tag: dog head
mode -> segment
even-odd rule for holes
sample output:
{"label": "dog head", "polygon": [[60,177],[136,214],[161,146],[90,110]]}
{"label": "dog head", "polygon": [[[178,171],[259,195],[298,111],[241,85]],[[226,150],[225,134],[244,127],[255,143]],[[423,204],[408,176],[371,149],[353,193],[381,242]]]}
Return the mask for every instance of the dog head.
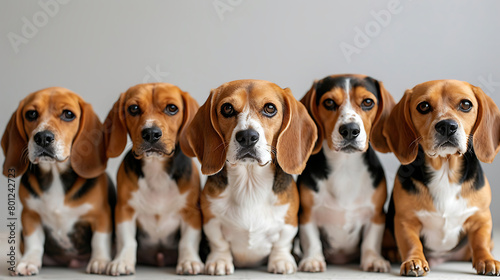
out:
{"label": "dog head", "polygon": [[500,113],[493,100],[480,89],[465,82],[453,80],[438,80],[422,83],[407,91],[391,113],[385,125],[384,133],[391,149],[403,164],[410,163],[416,159],[419,143],[428,157],[446,157],[452,155],[462,155],[468,150],[470,138],[473,140],[473,147],[479,160],[491,163],[499,149],[500,137],[499,127],[500,123]]}
{"label": "dog head", "polygon": [[103,127],[92,107],[76,94],[65,88],[53,87],[32,93],[20,102],[19,106],[12,116],[2,137],[2,147],[6,158],[4,164],[4,176],[10,168],[16,169],[18,175],[25,172],[28,166],[28,161],[34,164],[45,162],[64,162],[69,159],[72,167],[76,173],[85,178],[95,177],[104,172],[107,162],[104,147]]}
{"label": "dog head", "polygon": [[321,149],[324,139],[331,150],[350,153],[355,152],[363,152],[367,150],[370,140],[374,148],[382,152],[390,151],[382,134],[383,124],[395,103],[392,97],[384,87],[382,83],[368,76],[356,75],[334,75],[315,82],[311,88],[301,101],[305,105],[318,127],[318,137],[313,154]]}
{"label": "dog head", "polygon": [[136,158],[149,157],[167,157],[173,154],[181,132],[192,119],[198,108],[197,102],[186,92],[171,84],[163,83],[151,83],[147,84],[140,84],[129,88],[126,92],[121,94],[105,120],[107,156],[112,157],[118,157],[126,147],[128,133],[133,143],[132,152]]}
{"label": "dog head", "polygon": [[288,88],[284,89],[270,82],[258,80],[240,80],[227,83],[212,91],[205,104],[201,106],[185,135],[185,140],[180,143],[186,155],[197,156],[202,164],[202,173],[210,175],[219,172],[226,162],[231,165],[242,164],[258,164],[262,166],[270,163],[275,159],[284,171],[291,174],[301,173],[312,150],[316,137],[316,128],[303,105],[295,99]]}

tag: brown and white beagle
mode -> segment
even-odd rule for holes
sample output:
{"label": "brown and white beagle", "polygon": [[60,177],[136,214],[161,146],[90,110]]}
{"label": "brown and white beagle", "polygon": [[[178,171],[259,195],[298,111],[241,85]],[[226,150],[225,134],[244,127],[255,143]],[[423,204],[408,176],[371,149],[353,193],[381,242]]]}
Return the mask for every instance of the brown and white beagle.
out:
{"label": "brown and white beagle", "polygon": [[308,161],[305,171],[298,177],[301,198],[300,231],[299,235],[304,256],[299,265],[299,270],[309,272],[325,271],[326,267],[325,257],[328,263],[341,264],[361,259],[361,268],[366,271],[386,272],[390,270],[390,264],[381,255],[381,244],[385,226],[385,214],[383,209],[387,195],[386,182],[382,166],[373,148],[386,152],[388,148],[382,134],[383,124],[395,103],[392,97],[380,82],[368,76],[349,75],[332,75],[315,82],[301,101],[305,105],[318,127],[318,137],[313,154]]}
{"label": "brown and white beagle", "polygon": [[292,242],[297,232],[298,222],[299,195],[296,185],[291,175],[302,172],[316,140],[316,128],[303,105],[296,100],[288,88],[283,89],[273,83],[260,80],[239,80],[226,83],[213,90],[205,103],[199,110],[185,135],[185,141],[180,142],[188,156],[196,156],[201,162],[202,173],[209,175],[201,196],[201,205],[203,216],[203,229],[208,239],[211,251],[206,262],[206,273],[212,275],[225,275],[234,273],[234,264],[238,267],[246,267],[264,264],[267,260],[269,272],[288,274],[296,272],[296,262],[291,254]]}
{"label": "brown and white beagle", "polygon": [[104,143],[103,126],[89,104],[76,94],[65,88],[53,87],[32,93],[22,100],[10,120],[2,137],[2,146],[5,156],[3,174],[7,176],[12,170],[17,175],[22,175],[19,192],[19,197],[23,207],[21,219],[23,229],[21,249],[23,255],[13,274],[18,275],[33,275],[38,273],[43,261],[43,265],[65,265],[73,267],[84,265],[88,260],[87,273],[103,273],[107,264],[111,259],[112,209],[115,199],[114,187],[108,177],[104,172],[107,162]]}
{"label": "brown and white beagle", "polygon": [[177,264],[176,272],[180,274],[198,274],[204,269],[198,253],[201,236],[202,219],[199,204],[200,182],[198,170],[194,162],[182,152],[179,146],[179,136],[193,118],[198,108],[197,102],[186,92],[171,84],[163,83],[152,83],[133,86],[120,96],[109,113],[105,123],[107,153],[109,157],[118,157],[126,147],[128,133],[132,141],[133,145],[120,166],[117,177],[117,196],[116,219],[117,254],[106,270],[109,275],[134,274],[136,262],[161,266]]}
{"label": "brown and white beagle", "polygon": [[[491,201],[491,189],[478,161],[491,163],[500,148],[500,112],[492,100],[479,88],[462,81],[450,80],[439,80],[422,83],[407,91],[391,113],[385,124],[384,133],[390,148],[402,164],[397,173],[389,212],[394,216],[393,225],[396,241],[403,261],[400,272],[404,276],[424,276],[429,270],[429,266],[446,260],[471,260],[478,274],[493,275],[500,276],[500,262],[496,261],[491,254],[492,244],[491,236],[492,222],[489,206]],[[393,220],[388,217],[388,223]]]}

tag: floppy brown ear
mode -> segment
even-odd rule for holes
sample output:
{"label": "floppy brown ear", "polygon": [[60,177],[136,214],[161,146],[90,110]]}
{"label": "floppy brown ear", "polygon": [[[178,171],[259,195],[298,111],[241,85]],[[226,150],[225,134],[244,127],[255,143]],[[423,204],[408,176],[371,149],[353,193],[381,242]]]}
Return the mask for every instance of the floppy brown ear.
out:
{"label": "floppy brown ear", "polygon": [[293,96],[289,88],[283,89],[284,103],[284,110],[282,126],[277,142],[277,159],[278,163],[285,172],[289,174],[300,174],[305,167],[308,159],[315,145],[317,138],[317,129],[313,120],[309,115],[304,105],[297,101]]}
{"label": "floppy brown ear", "polygon": [[398,159],[403,165],[409,164],[415,160],[418,153],[418,143],[416,130],[411,119],[409,106],[411,97],[412,90],[407,90],[401,100],[394,107],[386,121],[383,128],[383,135],[387,141],[388,146]]}
{"label": "floppy brown ear", "polygon": [[199,109],[188,128],[186,129],[181,137],[180,145],[183,152],[190,157],[196,156],[201,164],[201,170],[204,175],[212,175],[219,172],[223,167],[226,160],[226,147],[218,126],[216,113],[213,102],[215,101],[217,94],[217,90],[212,90],[207,100]]}
{"label": "floppy brown ear", "polygon": [[27,145],[27,137],[24,131],[22,112],[24,104],[24,100],[21,101],[17,110],[12,115],[7,125],[1,140],[1,145],[5,156],[5,160],[3,166],[3,174],[6,176],[13,173],[8,170],[13,168],[16,176],[22,175],[26,170],[29,164]]}
{"label": "floppy brown ear", "polygon": [[380,93],[377,113],[371,130],[370,137],[370,142],[373,148],[382,153],[387,153],[391,151],[383,134],[384,125],[391,112],[395,105],[395,102],[393,98],[390,94],[385,88],[382,82],[375,80],[374,81],[378,88]]}
{"label": "floppy brown ear", "polygon": [[324,127],[322,122],[320,121],[318,113],[318,106],[316,102],[316,90],[317,80],[315,80],[311,88],[306,94],[300,101],[306,108],[309,114],[312,118],[317,127],[317,139],[315,145],[313,149],[312,154],[316,154],[321,150],[324,137]]}
{"label": "floppy brown ear", "polygon": [[473,144],[476,155],[479,160],[486,163],[491,163],[494,159],[500,148],[500,113],[498,108],[492,99],[483,92],[480,87],[471,86],[479,103],[477,119],[472,132],[473,136]]}
{"label": "floppy brown ear", "polygon": [[104,132],[105,140],[106,154],[108,158],[118,157],[122,153],[126,146],[127,142],[127,131],[125,121],[124,103],[125,93],[122,93],[119,98],[114,104],[112,108],[108,114],[106,119],[104,123],[105,133]]}
{"label": "floppy brown ear", "polygon": [[73,142],[71,154],[71,165],[74,171],[80,176],[86,178],[95,178],[105,171],[107,163],[104,135],[104,128],[98,117],[93,110],[91,105],[81,100],[80,102],[81,112],[80,125],[79,130]]}
{"label": "floppy brown ear", "polygon": [[199,108],[199,106],[197,102],[189,93],[181,91],[181,95],[183,100],[184,109],[183,116],[183,122],[180,129],[179,128],[178,136],[182,135],[186,132],[185,131],[189,126],[197,112]]}

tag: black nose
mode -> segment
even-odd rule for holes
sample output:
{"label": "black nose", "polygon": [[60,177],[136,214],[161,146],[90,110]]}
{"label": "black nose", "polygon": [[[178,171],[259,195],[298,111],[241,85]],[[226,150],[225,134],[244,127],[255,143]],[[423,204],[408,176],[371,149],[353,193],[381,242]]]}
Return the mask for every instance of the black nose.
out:
{"label": "black nose", "polygon": [[162,135],[162,130],[157,127],[149,127],[151,128],[146,128],[142,130],[142,138],[146,141],[152,144],[156,142],[160,139]]}
{"label": "black nose", "polygon": [[339,133],[343,136],[344,139],[348,140],[352,140],[356,138],[360,133],[360,128],[358,124],[354,123],[349,123],[347,124],[341,125],[339,129]]}
{"label": "black nose", "polygon": [[248,130],[243,130],[236,133],[235,138],[236,136],[236,141],[243,147],[249,148],[255,145],[259,139],[259,133],[256,131],[252,129],[246,129]]}
{"label": "black nose", "polygon": [[456,132],[458,128],[458,123],[453,120],[441,120],[443,121],[439,121],[435,126],[436,131],[443,136],[449,137],[450,136],[456,133]]}
{"label": "black nose", "polygon": [[48,131],[42,131],[35,134],[34,139],[35,142],[38,146],[45,147],[49,146],[54,140],[54,135],[52,132]]}

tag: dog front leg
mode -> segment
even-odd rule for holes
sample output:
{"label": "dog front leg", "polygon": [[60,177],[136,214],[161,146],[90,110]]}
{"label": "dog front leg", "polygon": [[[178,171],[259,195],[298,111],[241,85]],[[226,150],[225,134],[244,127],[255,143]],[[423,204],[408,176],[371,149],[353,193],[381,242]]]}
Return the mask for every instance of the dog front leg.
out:
{"label": "dog front leg", "polygon": [[284,224],[283,229],[281,230],[279,239],[274,243],[269,257],[268,266],[268,272],[282,274],[292,274],[296,272],[297,266],[294,258],[291,253],[292,247],[292,242],[298,230],[297,226],[295,226],[288,224]]}
{"label": "dog front leg", "polygon": [[35,212],[27,208],[23,208],[21,220],[22,219],[24,243],[24,252],[22,257],[16,267],[15,272],[12,273],[13,275],[26,276],[38,274],[41,267],[44,250],[45,235],[42,226],[40,216]]}
{"label": "dog front leg", "polygon": [[301,246],[304,252],[303,258],[299,264],[299,271],[308,272],[324,272],[326,269],[326,264],[324,256],[322,250],[322,243],[321,243],[319,230],[316,224],[311,221],[305,224],[301,224],[299,228],[299,235]]}
{"label": "dog front leg", "polygon": [[417,218],[409,219],[405,217],[401,217],[396,213],[395,219],[394,221],[396,241],[403,261],[400,272],[401,276],[422,276],[427,274],[430,270],[428,263],[423,252],[423,246],[420,240],[420,231],[422,226],[420,222]]}
{"label": "dog front leg", "polygon": [[196,275],[202,273],[204,267],[199,256],[199,248],[201,237],[201,230],[193,228],[191,225],[182,219],[181,222],[181,235],[179,243],[178,253],[179,255],[176,270],[177,274],[181,274]]}
{"label": "dog front leg", "polygon": [[232,255],[230,249],[230,244],[224,238],[222,231],[222,226],[220,222],[217,218],[212,218],[203,226],[204,230],[209,242],[210,248],[210,253],[207,258],[206,265],[206,274],[211,275],[228,275],[234,273],[234,267]]}
{"label": "dog front leg", "polygon": [[385,228],[385,224],[379,224],[371,222],[364,226],[366,227],[363,230],[363,238],[361,246],[361,266],[362,270],[366,271],[381,272],[389,272],[391,267],[390,268],[390,263],[381,256],[381,250],[382,240]]}
{"label": "dog front leg", "polygon": [[473,223],[468,235],[472,251],[472,263],[478,274],[493,276],[500,276],[500,262],[494,259],[491,253],[491,233],[492,229],[491,214],[489,210],[484,211],[469,218]]}
{"label": "dog front leg", "polygon": [[[135,211],[128,204],[122,205],[119,203],[116,208],[116,217],[117,221],[116,230],[117,250],[117,254],[114,259],[114,260],[109,263],[106,270],[108,275],[118,276],[119,275],[129,275],[135,273],[136,257],[137,251],[136,228],[137,230]],[[131,217],[128,220],[123,217]]]}

